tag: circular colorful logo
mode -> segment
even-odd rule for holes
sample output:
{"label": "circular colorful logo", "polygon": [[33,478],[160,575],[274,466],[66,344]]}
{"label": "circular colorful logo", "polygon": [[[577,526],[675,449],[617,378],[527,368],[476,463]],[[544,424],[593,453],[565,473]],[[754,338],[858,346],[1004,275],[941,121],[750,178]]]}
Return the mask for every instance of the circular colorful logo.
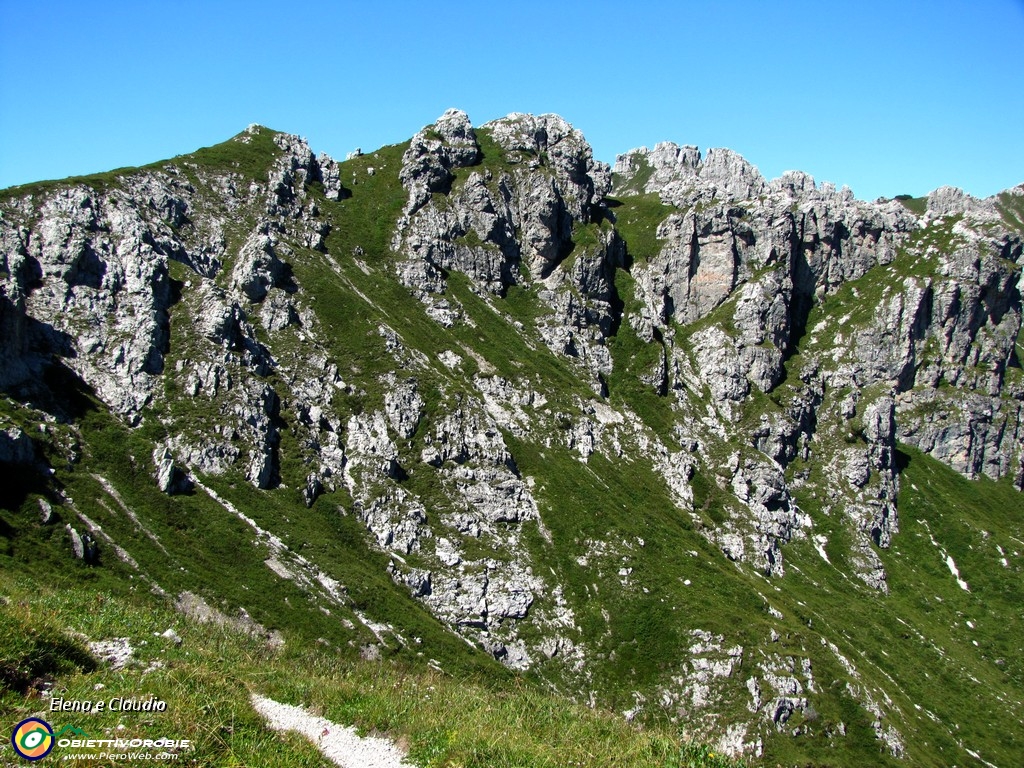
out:
{"label": "circular colorful logo", "polygon": [[14,729],[11,739],[15,752],[21,757],[30,761],[36,761],[48,755],[53,748],[55,741],[53,729],[47,722],[38,718],[29,718],[19,723]]}

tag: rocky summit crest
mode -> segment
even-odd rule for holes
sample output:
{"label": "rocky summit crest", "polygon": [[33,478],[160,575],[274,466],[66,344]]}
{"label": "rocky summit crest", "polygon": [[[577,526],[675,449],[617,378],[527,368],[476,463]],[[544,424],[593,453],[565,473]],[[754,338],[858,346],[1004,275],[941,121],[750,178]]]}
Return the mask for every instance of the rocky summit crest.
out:
{"label": "rocky summit crest", "polygon": [[[1000,765],[1021,752],[1020,580],[1024,468],[1021,275],[1024,249],[1024,186],[981,201],[947,186],[926,198],[867,201],[796,171],[769,181],[735,152],[664,143],[622,154],[612,168],[596,160],[582,133],[557,115],[513,115],[476,127],[462,111],[449,110],[406,142],[337,162],[295,137],[255,125],[224,144],[138,169],[0,191],[0,466],[13,476],[4,502],[11,552],[59,519],[73,542],[86,529],[111,556],[101,566],[171,596],[203,592],[271,627],[298,626],[329,643],[460,668],[513,669],[571,696],[637,717],[666,718],[756,762],[814,761],[826,752],[838,764],[989,760]],[[226,544],[238,554],[228,577],[211,553]],[[50,536],[71,569],[73,554]]]}

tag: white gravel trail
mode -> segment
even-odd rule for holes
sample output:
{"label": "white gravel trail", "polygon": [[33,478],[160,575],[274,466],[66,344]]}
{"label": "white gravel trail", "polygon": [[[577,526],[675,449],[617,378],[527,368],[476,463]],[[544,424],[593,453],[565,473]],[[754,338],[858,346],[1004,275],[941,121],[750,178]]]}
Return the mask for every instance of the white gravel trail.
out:
{"label": "white gravel trail", "polygon": [[313,715],[300,707],[280,703],[253,693],[252,702],[257,712],[267,720],[271,728],[283,731],[290,730],[298,732],[313,742],[326,757],[342,768],[416,768],[413,764],[406,762],[403,753],[388,739],[359,736],[354,728],[337,724],[325,718]]}

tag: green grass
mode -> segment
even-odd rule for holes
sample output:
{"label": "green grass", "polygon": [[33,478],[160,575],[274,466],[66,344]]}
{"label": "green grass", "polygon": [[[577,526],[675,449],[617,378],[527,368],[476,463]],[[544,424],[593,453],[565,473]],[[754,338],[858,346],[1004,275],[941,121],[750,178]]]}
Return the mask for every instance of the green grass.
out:
{"label": "green grass", "polygon": [[[25,656],[26,645],[74,649],[59,662],[37,664],[64,700],[108,700],[113,697],[156,698],[168,703],[165,712],[139,713],[96,712],[53,715],[49,719],[56,729],[72,723],[93,737],[190,739],[194,744],[175,764],[220,766],[253,765],[312,766],[324,763],[314,746],[297,735],[272,733],[249,703],[253,693],[305,707],[336,722],[397,739],[420,768],[438,766],[548,768],[597,765],[722,768],[741,765],[680,737],[672,728],[640,729],[609,713],[571,704],[529,685],[494,685],[388,662],[347,661],[323,649],[289,640],[282,650],[270,647],[259,638],[215,625],[194,623],[151,597],[89,590],[59,577],[48,583],[0,574],[0,594],[5,602],[0,617],[0,669]],[[135,650],[131,663],[120,672],[96,664],[79,638],[125,637]],[[0,678],[0,717],[15,723],[38,709],[38,703]],[[172,627],[182,640],[180,646],[158,635]]]}
{"label": "green grass", "polygon": [[[451,336],[477,351],[502,375],[508,378],[516,378],[522,376],[538,377],[544,384],[546,395],[551,394],[559,399],[569,400],[573,394],[587,399],[590,395],[589,390],[563,358],[557,356],[541,343],[539,337],[527,330],[521,332],[511,324],[517,319],[526,324],[529,313],[522,313],[524,305],[523,294],[532,289],[523,289],[511,300],[494,299],[492,306],[471,290],[468,278],[458,273],[451,273],[448,285],[450,295],[457,299],[476,326],[460,325],[452,329]],[[521,311],[521,316],[511,318],[494,310]],[[528,344],[530,337],[537,340]]]}
{"label": "green grass", "polygon": [[618,175],[613,175],[613,194],[617,196],[634,195],[643,195],[647,183],[653,174],[653,169],[647,161],[642,155],[636,155],[633,159],[639,166],[633,176],[628,181]]}
{"label": "green grass", "polygon": [[657,227],[676,209],[663,203],[657,193],[623,197],[609,202],[615,217],[615,227],[626,244],[627,251],[633,260],[642,263],[654,258],[659,253],[661,246],[656,236]]}
{"label": "green grass", "polygon": [[171,161],[175,165],[186,166],[207,171],[239,173],[247,181],[266,182],[273,161],[283,153],[274,142],[274,137],[279,132],[257,125],[253,133],[243,132],[224,142],[208,147],[201,148],[190,154],[178,157]]}
{"label": "green grass", "polygon": [[595,224],[583,224],[579,222],[574,222],[572,234],[572,239],[575,250],[579,251],[601,247],[602,242],[600,238],[601,230],[600,226]]}
{"label": "green grass", "polygon": [[1014,194],[1007,192],[1002,192],[997,197],[996,207],[1001,215],[1006,226],[1017,234],[1024,235],[1024,194]]}
{"label": "green grass", "polygon": [[[647,343],[640,339],[630,323],[623,321],[609,343],[613,361],[613,369],[608,382],[609,400],[613,405],[629,407],[635,411],[649,428],[671,447],[677,443],[672,431],[678,416],[673,410],[671,400],[654,385],[643,382],[640,377],[650,375],[663,359],[666,353],[664,345],[657,339]],[[639,302],[635,297],[635,281],[629,273],[623,270],[617,270],[615,275],[616,289],[624,304],[624,312],[628,314],[639,311]]]}
{"label": "green grass", "polygon": [[927,209],[927,196],[923,197],[915,197],[905,194],[896,195],[894,199],[900,202],[906,209],[919,216],[923,216]]}
{"label": "green grass", "polygon": [[527,150],[517,150],[514,154],[519,156],[520,162],[511,162],[508,154],[494,139],[491,129],[479,126],[476,130],[477,141],[482,157],[480,165],[491,170],[495,181],[504,173],[512,174],[518,169],[523,168],[528,159],[536,156],[534,152]]}
{"label": "green grass", "polygon": [[43,195],[71,186],[82,185],[101,193],[121,187],[123,178],[148,170],[160,170],[169,164],[181,167],[186,165],[205,170],[238,172],[247,180],[265,182],[273,160],[282,153],[272,141],[277,132],[259,126],[255,134],[249,135],[243,132],[224,142],[208,147],[201,148],[192,153],[138,167],[125,167],[99,173],[75,176],[54,180],[47,180],[9,187],[0,191],[0,202],[18,197]]}
{"label": "green grass", "polygon": [[[597,644],[596,651],[609,659],[607,664],[596,665],[592,685],[600,700],[619,711],[633,706],[632,691],[655,685],[680,671],[677,649],[688,642],[688,631],[694,628],[730,635],[738,626],[749,640],[768,630],[762,623],[763,609],[749,581],[696,531],[688,515],[677,509],[667,494],[662,480],[648,467],[638,463],[614,461],[595,453],[585,465],[566,449],[554,446],[542,449],[508,435],[505,439],[523,474],[544,479],[535,492],[544,524],[551,534],[551,543],[536,538],[532,543],[534,558],[557,571],[557,582],[566,586],[566,598],[575,613],[585,641]],[[629,587],[620,588],[619,569],[630,567]],[[608,542],[605,554],[591,552],[591,542]],[[539,674],[558,674],[558,665],[549,663]]]}
{"label": "green grass", "polygon": [[534,290],[520,284],[509,286],[506,292],[502,306],[516,320],[523,323],[525,327],[531,327],[537,319],[543,316],[546,312],[545,308],[539,301]]}
{"label": "green grass", "polygon": [[37,623],[28,623],[21,619],[17,608],[10,606],[10,598],[3,596],[0,614],[0,646],[3,650],[3,657],[0,661],[0,689],[23,695],[38,682],[58,675],[69,674],[77,670],[92,671],[96,669],[97,664],[86,646],[78,639],[69,635],[49,617],[43,615]]}
{"label": "green grass", "polygon": [[[843,549],[849,544],[836,520],[821,515],[814,499],[800,493],[800,506],[815,518],[815,528],[830,539],[826,549],[836,567],[825,563],[807,542],[787,546],[788,562],[797,568],[782,586],[787,595],[805,604],[803,611],[814,627],[801,630],[804,635],[820,634],[832,638],[865,678],[882,685],[896,706],[889,709],[906,742],[908,763],[916,765],[946,765],[968,760],[960,744],[973,749],[994,764],[1011,764],[1023,747],[1014,723],[1024,708],[1021,659],[1020,561],[1010,555],[1010,568],[1000,566],[997,545],[1011,553],[1021,535],[1020,496],[1007,482],[969,481],[928,456],[903,446],[904,469],[900,478],[900,529],[890,550],[878,551],[889,574],[889,596],[867,597],[870,590],[844,577]],[[942,553],[952,556],[972,591],[959,589]],[[781,741],[768,754],[781,762],[796,758]],[[981,692],[999,688],[1006,696],[1002,702]]]}
{"label": "green grass", "polygon": [[[350,197],[337,202],[324,200],[317,202],[325,210],[333,225],[326,244],[329,251],[340,259],[348,259],[357,247],[363,250],[368,261],[375,262],[390,255],[390,241],[394,226],[406,201],[406,195],[398,177],[401,166],[401,158],[409,145],[405,143],[387,146],[339,164],[341,182],[351,193]],[[374,176],[369,174],[369,168],[374,168]]]}

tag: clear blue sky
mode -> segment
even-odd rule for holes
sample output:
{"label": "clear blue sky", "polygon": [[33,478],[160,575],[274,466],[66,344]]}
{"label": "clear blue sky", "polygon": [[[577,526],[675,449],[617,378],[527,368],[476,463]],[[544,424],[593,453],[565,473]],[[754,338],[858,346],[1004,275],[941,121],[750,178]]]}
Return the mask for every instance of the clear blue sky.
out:
{"label": "clear blue sky", "polygon": [[791,168],[852,188],[859,198],[923,193],[948,183],[983,197],[1024,181],[1024,0],[897,0],[854,2],[683,2],[514,2],[286,2],[193,0],[112,2],[0,0],[0,187],[154,161],[222,141],[254,122],[306,136],[313,149],[341,158],[356,145],[367,150],[406,139],[450,106],[463,108],[476,125],[514,111],[560,113],[585,133],[599,158],[611,162],[617,153],[663,140],[733,148],[771,177]]}

